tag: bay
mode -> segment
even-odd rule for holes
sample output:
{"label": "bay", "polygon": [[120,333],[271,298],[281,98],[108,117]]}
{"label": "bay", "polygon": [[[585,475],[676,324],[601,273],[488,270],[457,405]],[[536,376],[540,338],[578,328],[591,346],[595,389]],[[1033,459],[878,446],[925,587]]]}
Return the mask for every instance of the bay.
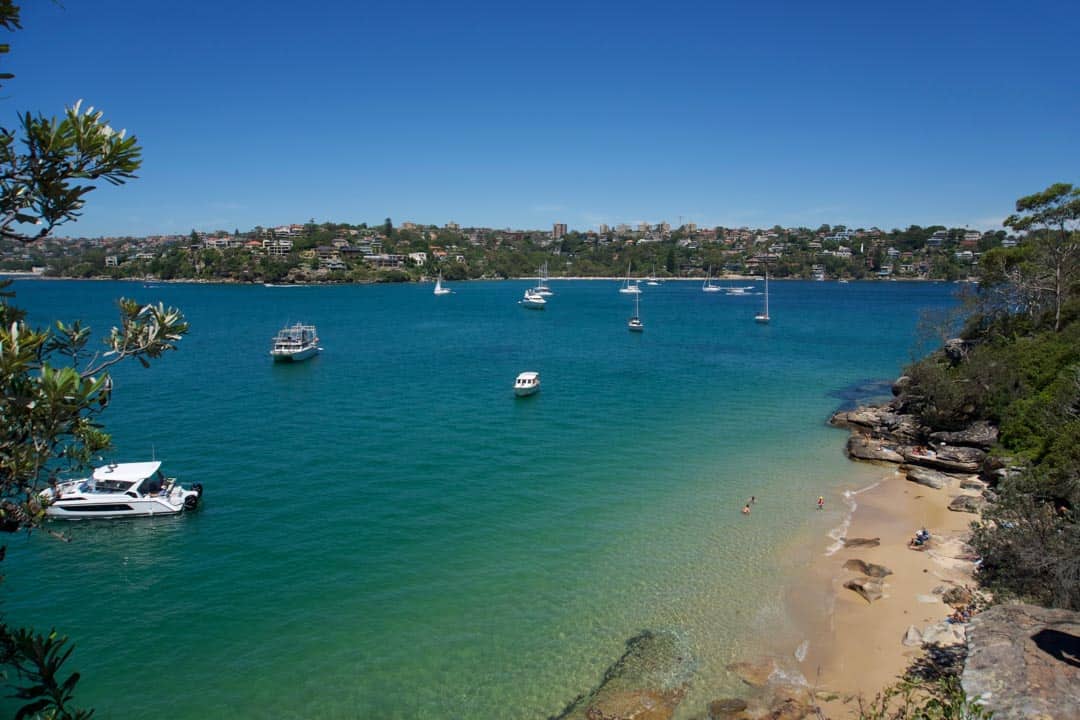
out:
{"label": "bay", "polygon": [[[36,323],[81,317],[101,332],[115,322],[116,297],[180,306],[193,326],[181,349],[146,369],[129,363],[115,369],[115,397],[104,418],[117,446],[110,461],[163,460],[170,475],[205,486],[204,506],[177,518],[65,523],[73,542],[61,543],[43,533],[9,538],[3,606],[10,622],[57,628],[77,642],[70,666],[83,674],[77,698],[103,717],[545,718],[596,684],[629,637],[646,628],[674,631],[693,649],[697,674],[679,715],[696,713],[730,681],[723,665],[766,647],[800,640],[784,609],[784,583],[799,561],[792,539],[821,538],[806,551],[820,552],[844,513],[838,490],[865,472],[842,455],[844,435],[824,423],[850,389],[895,376],[912,355],[919,312],[953,306],[952,286],[929,283],[770,283],[771,325],[753,323],[762,296],[718,297],[687,281],[642,288],[640,336],[625,329],[634,304],[613,282],[555,281],[547,309],[538,313],[517,305],[527,281],[456,283],[453,295],[433,297],[430,285],[267,287],[19,280],[16,299]],[[325,352],[298,365],[273,364],[267,351],[278,328],[299,321],[317,324]],[[529,399],[513,397],[513,378],[524,369],[541,372],[542,391]],[[758,498],[750,518],[739,511],[752,494]],[[828,497],[826,513],[813,509],[818,494]]]}

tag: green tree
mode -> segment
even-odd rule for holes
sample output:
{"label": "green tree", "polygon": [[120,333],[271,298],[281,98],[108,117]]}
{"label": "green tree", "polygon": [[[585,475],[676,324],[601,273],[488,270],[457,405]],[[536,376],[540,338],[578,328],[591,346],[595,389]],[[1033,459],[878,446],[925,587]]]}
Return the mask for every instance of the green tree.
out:
{"label": "green tree", "polygon": [[1073,231],[1080,220],[1080,189],[1066,183],[1056,183],[1041,192],[1020,198],[1016,203],[1016,212],[1004,221],[1005,225],[1019,231],[1042,230],[1028,237],[1036,257],[1027,278],[1034,293],[1048,293],[1054,308],[1054,331],[1060,331],[1062,307],[1080,272],[1080,239]]}

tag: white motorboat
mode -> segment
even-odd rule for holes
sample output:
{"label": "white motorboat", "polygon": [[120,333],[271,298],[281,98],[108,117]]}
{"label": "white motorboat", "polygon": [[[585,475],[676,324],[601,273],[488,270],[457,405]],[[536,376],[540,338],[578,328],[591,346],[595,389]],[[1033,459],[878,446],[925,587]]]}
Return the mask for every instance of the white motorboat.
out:
{"label": "white motorboat", "polygon": [[160,471],[161,461],[113,464],[96,468],[90,477],[60,483],[41,492],[41,496],[46,503],[45,513],[47,517],[76,519],[93,518],[113,518],[177,514],[185,510],[193,510],[199,505],[203,491],[201,483],[194,483],[188,491],[171,478],[167,477]]}
{"label": "white motorboat", "polygon": [[540,387],[540,376],[538,372],[532,371],[527,371],[519,374],[516,378],[514,385],[514,391],[516,396],[521,397],[531,395],[539,391]]}
{"label": "white motorboat", "polygon": [[755,315],[755,322],[762,324],[768,324],[770,321],[769,308],[768,279],[767,266],[765,267],[764,286],[764,306],[763,311]]}
{"label": "white motorboat", "polygon": [[631,283],[630,272],[630,263],[628,266],[627,275],[622,287],[619,290],[620,293],[627,294],[637,294],[641,292],[640,288],[636,280]]}
{"label": "white motorboat", "polygon": [[545,298],[534,289],[536,288],[527,288],[520,303],[524,307],[534,309],[544,309],[546,302]]}
{"label": "white motorboat", "polygon": [[298,323],[284,328],[275,336],[270,354],[276,362],[297,362],[305,360],[315,355],[321,351],[315,326]]}
{"label": "white motorboat", "polygon": [[441,272],[440,272],[437,279],[433,292],[434,295],[438,296],[452,293],[451,289],[443,287],[441,281]]}
{"label": "white motorboat", "polygon": [[711,275],[711,265],[707,272],[707,276],[702,286],[702,291],[712,293],[717,292],[721,292],[723,288],[712,284]]}
{"label": "white motorboat", "polygon": [[628,320],[628,331],[642,333],[644,329],[644,325],[640,318],[639,308],[640,300],[640,294],[635,295],[635,311],[633,316]]}

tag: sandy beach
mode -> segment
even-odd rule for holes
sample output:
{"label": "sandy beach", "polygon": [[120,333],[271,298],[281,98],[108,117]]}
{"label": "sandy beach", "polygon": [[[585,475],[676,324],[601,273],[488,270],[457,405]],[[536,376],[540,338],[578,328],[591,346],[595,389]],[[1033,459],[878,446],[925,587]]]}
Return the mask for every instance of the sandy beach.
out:
{"label": "sandy beach", "polygon": [[[970,552],[963,542],[975,515],[947,510],[952,497],[978,492],[959,488],[960,478],[953,479],[944,489],[933,489],[910,481],[893,466],[881,466],[881,481],[870,488],[848,492],[848,499],[856,505],[847,528],[836,531],[850,542],[855,538],[879,539],[879,544],[850,547],[838,541],[823,550],[810,563],[800,596],[791,602],[809,638],[809,647],[800,667],[809,684],[818,691],[826,715],[832,719],[851,716],[856,706],[850,701],[859,694],[868,699],[895,681],[921,652],[920,646],[905,646],[902,641],[910,625],[921,630],[944,621],[953,610],[941,598],[942,591],[955,586],[973,585]],[[844,565],[853,559],[882,566],[891,570],[882,583],[882,596],[871,603],[843,583],[864,575]],[[907,544],[916,531],[925,526],[933,535],[926,551],[911,550]]]}

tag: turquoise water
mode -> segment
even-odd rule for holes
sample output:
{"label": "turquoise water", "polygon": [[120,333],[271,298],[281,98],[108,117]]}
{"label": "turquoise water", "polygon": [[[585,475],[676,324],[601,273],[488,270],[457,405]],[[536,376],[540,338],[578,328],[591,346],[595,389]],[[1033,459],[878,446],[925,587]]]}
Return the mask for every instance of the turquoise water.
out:
{"label": "turquoise water", "polygon": [[[112,324],[120,295],[180,306],[193,326],[181,349],[147,370],[131,364],[115,370],[115,400],[104,417],[117,445],[109,461],[163,460],[170,475],[206,486],[204,507],[178,518],[62,524],[75,540],[65,545],[42,533],[8,539],[3,601],[10,622],[58,627],[78,643],[70,666],[83,672],[78,697],[104,718],[545,718],[597,683],[628,637],[645,628],[675,631],[694,649],[697,676],[679,715],[700,711],[730,680],[722,666],[770,644],[793,648],[799,640],[784,611],[783,582],[803,559],[789,550],[794,537],[824,537],[841,519],[838,489],[861,471],[842,457],[843,434],[824,425],[840,391],[870,378],[892,378],[910,357],[919,310],[951,304],[949,285],[903,283],[773,283],[770,288],[771,326],[752,322],[762,297],[716,297],[690,282],[645,288],[640,302],[645,334],[630,334],[625,324],[634,307],[615,282],[557,282],[545,312],[518,307],[526,282],[454,284],[455,295],[433,297],[430,285],[275,288],[176,284],[150,289],[131,283],[17,281],[17,300],[37,320],[83,317],[100,331]],[[317,324],[325,351],[306,364],[274,365],[267,354],[276,330],[297,320]],[[540,370],[543,390],[532,398],[514,399],[512,381],[523,370]],[[739,513],[750,494],[759,498],[751,518]],[[824,514],[812,509],[819,493],[829,498]]]}

